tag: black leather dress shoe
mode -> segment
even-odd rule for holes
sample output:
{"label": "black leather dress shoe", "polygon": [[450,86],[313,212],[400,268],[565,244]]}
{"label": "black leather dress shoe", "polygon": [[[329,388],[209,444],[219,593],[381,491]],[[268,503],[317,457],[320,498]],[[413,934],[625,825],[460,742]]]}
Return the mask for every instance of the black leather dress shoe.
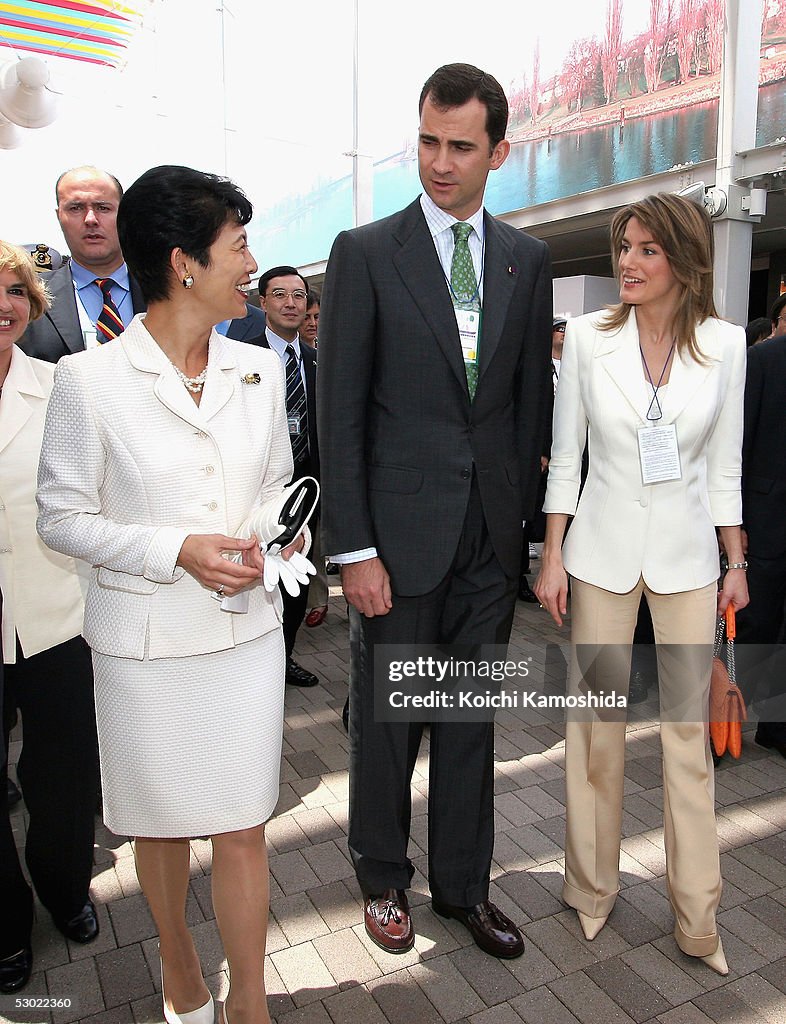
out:
{"label": "black leather dress shoe", "polygon": [[518,599],[528,603],[539,603],[537,597],[530,587],[527,577],[523,574],[520,579],[518,590]]}
{"label": "black leather dress shoe", "polygon": [[764,748],[776,750],[783,758],[786,758],[786,725],[783,723],[773,723],[773,726],[759,724],[754,738],[756,743]]}
{"label": "black leather dress shoe", "polygon": [[77,943],[86,944],[96,939],[99,933],[99,925],[93,901],[88,900],[80,912],[71,918],[65,921],[54,919],[55,925],[64,936]]}
{"label": "black leather dress shoe", "polygon": [[318,677],[295,662],[292,658],[287,659],[285,681],[287,685],[303,687],[313,687],[318,685],[319,681]]}
{"label": "black leather dress shoe", "polygon": [[23,988],[28,982],[31,976],[33,961],[31,946],[26,946],[19,952],[9,957],[0,960],[0,993],[13,993]]}
{"label": "black leather dress shoe", "polygon": [[439,916],[456,919],[466,926],[478,947],[485,952],[498,958],[511,959],[521,956],[524,951],[524,943],[521,933],[514,923],[493,904],[487,900],[468,908],[454,907],[432,900],[432,908]]}

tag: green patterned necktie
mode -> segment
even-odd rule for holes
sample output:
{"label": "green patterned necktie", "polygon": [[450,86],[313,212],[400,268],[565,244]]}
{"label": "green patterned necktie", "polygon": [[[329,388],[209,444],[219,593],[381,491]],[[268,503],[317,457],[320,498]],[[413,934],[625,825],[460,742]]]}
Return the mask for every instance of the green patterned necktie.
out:
{"label": "green patterned necktie", "polygon": [[[473,229],[471,223],[457,222],[451,226],[455,239],[454,249],[451,264],[450,283],[454,305],[457,309],[480,311],[479,290],[468,242],[468,238]],[[465,360],[465,366],[470,397],[474,399],[477,386],[480,336],[479,335],[475,361]]]}

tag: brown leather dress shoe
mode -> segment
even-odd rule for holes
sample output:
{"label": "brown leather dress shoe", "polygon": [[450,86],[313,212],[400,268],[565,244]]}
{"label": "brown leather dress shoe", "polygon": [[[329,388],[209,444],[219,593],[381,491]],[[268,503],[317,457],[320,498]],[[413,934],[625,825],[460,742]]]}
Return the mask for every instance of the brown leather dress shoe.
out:
{"label": "brown leather dress shoe", "polygon": [[412,949],[415,937],[405,890],[388,889],[378,896],[366,896],[364,906],[364,921],[366,933],[375,944],[390,953],[402,953]]}
{"label": "brown leather dress shoe", "polygon": [[518,927],[491,902],[487,900],[468,908],[448,906],[432,899],[432,908],[439,916],[456,919],[466,926],[478,947],[485,952],[498,958],[511,959],[521,956],[524,951],[524,942]]}

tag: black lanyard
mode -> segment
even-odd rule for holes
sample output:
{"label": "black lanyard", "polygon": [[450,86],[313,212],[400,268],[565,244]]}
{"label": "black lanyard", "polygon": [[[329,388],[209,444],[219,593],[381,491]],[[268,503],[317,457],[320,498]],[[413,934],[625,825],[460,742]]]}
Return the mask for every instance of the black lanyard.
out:
{"label": "black lanyard", "polygon": [[[662,418],[663,414],[658,397],[658,391],[662,384],[663,379],[674,351],[676,343],[676,339],[674,339],[660,374],[657,385],[654,384],[649,368],[640,343],[639,342],[640,353],[648,379],[653,391],[653,397],[648,407],[646,415],[646,419],[652,422],[656,422]],[[653,406],[656,414],[653,416]]]}

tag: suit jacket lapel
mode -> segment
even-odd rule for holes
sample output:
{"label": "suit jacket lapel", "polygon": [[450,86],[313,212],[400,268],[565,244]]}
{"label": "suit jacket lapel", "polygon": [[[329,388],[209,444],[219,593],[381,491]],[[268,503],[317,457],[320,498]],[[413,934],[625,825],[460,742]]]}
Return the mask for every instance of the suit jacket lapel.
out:
{"label": "suit jacket lapel", "polygon": [[240,377],[242,373],[232,353],[222,337],[214,329],[209,342],[208,372],[205,386],[198,411],[208,420],[217,414],[231,398],[235,388],[240,386]]}
{"label": "suit jacket lapel", "polygon": [[635,315],[635,310],[632,310],[626,322],[619,330],[612,333],[600,331],[596,355],[604,369],[637,415],[641,417],[644,411],[642,406],[643,386],[643,370],[640,353]]}
{"label": "suit jacket lapel", "polygon": [[707,378],[722,362],[722,353],[720,348],[714,344],[714,333],[706,322],[696,327],[697,346],[706,358],[706,362],[702,364],[687,356],[684,359],[675,355],[669,381],[668,397],[664,404],[664,423],[673,423],[690,402]]}
{"label": "suit jacket lapel", "polygon": [[37,401],[46,401],[47,397],[27,358],[21,350],[14,349],[10,368],[3,386],[3,396],[0,402],[0,453],[4,450],[21,430],[32,415],[34,406]]}
{"label": "suit jacket lapel", "polygon": [[[639,345],[639,338],[634,307],[623,327],[618,332],[607,334],[601,332],[601,339],[596,354],[607,372],[639,417],[645,413],[642,388],[644,373]],[[698,346],[707,358],[707,364],[701,364],[688,357],[684,359],[675,353],[670,371],[667,397],[663,402],[663,416],[660,422],[664,425],[675,421],[721,359],[720,350],[715,346],[712,331],[707,329],[706,325],[699,325],[696,330]]]}
{"label": "suit jacket lapel", "polygon": [[483,277],[483,310],[480,355],[479,376],[483,375],[495,353],[507,318],[508,309],[521,268],[514,263],[511,245],[500,230],[496,221],[487,211],[484,215],[485,239]]}
{"label": "suit jacket lapel", "polygon": [[[218,412],[230,398],[235,385],[233,370],[236,364],[230,353],[226,349],[220,336],[214,331],[211,336],[208,363],[208,375],[200,406],[196,405],[188,391],[177,376],[169,360],[144,326],[143,321],[135,319],[122,335],[122,344],[129,361],[137,370],[158,375],[153,388],[155,395],[171,412],[199,429],[205,429],[207,420]],[[218,345],[213,344],[218,338]]]}
{"label": "suit jacket lapel", "polygon": [[0,403],[0,452],[3,452],[32,416],[37,403],[41,401],[46,401],[48,397],[34,371],[29,358],[20,348],[14,348],[8,373],[3,384],[3,399]]}
{"label": "suit jacket lapel", "polygon": [[72,353],[82,351],[85,347],[82,334],[72,274],[68,266],[52,274],[47,282],[53,299],[51,309],[45,314],[62,340],[68,351]]}
{"label": "suit jacket lapel", "polygon": [[404,210],[401,224],[393,233],[401,247],[393,260],[403,282],[433,333],[446,359],[468,396],[466,375],[455,316],[441,265],[418,199]]}

